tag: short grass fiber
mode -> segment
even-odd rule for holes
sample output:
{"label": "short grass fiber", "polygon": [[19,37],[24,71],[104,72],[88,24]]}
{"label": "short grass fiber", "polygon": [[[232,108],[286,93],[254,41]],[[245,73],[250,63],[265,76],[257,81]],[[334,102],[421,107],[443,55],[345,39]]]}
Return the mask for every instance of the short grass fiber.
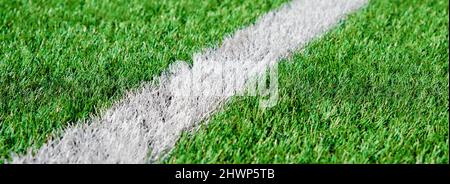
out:
{"label": "short grass fiber", "polygon": [[288,60],[282,61],[279,67],[280,99],[275,107],[263,110],[258,107],[259,98],[255,97],[235,97],[230,105],[210,119],[208,124],[192,134],[186,131],[165,163],[445,163],[449,164],[449,113],[448,109],[449,91],[449,63],[448,0],[412,0],[404,1],[372,0],[365,9],[351,16],[336,29],[310,44]]}
{"label": "short grass fiber", "polygon": [[111,1],[83,0],[36,0],[32,1],[18,0],[0,0],[0,158],[7,158],[11,152],[22,153],[32,146],[38,147],[47,141],[54,131],[65,127],[68,123],[80,121],[109,107],[116,100],[121,98],[125,91],[136,87],[144,81],[150,81],[166,69],[169,64],[177,60],[191,61],[191,56],[202,49],[217,45],[224,36],[251,23],[262,14],[281,5],[285,0],[254,0],[250,1],[238,0],[212,0],[208,1],[194,0],[183,1],[173,0],[158,1],[120,0]]}

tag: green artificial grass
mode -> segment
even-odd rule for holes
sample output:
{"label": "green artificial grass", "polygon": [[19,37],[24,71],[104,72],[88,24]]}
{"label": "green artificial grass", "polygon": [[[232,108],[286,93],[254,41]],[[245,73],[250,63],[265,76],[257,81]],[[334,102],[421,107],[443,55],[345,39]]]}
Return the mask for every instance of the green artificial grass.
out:
{"label": "green artificial grass", "polygon": [[372,0],[366,9],[353,15],[336,29],[310,44],[301,52],[279,65],[279,89],[280,97],[275,107],[263,110],[258,107],[258,97],[237,97],[222,111],[213,116],[207,126],[203,126],[194,134],[185,133],[165,163],[449,163],[449,113],[448,109],[449,75],[449,64],[448,0],[414,0],[402,1]]}
{"label": "green artificial grass", "polygon": [[40,146],[46,141],[54,130],[60,129],[69,123],[85,119],[91,114],[95,114],[111,105],[113,101],[119,99],[126,90],[137,87],[142,81],[149,81],[160,73],[172,62],[179,60],[189,61],[192,54],[206,47],[217,45],[223,37],[237,29],[252,23],[258,16],[282,4],[285,0],[211,0],[207,1],[197,0],[180,1],[176,0],[155,1],[151,0],[117,0],[113,1],[91,0],[0,0],[0,158],[7,158],[11,152],[22,153],[31,146]]}

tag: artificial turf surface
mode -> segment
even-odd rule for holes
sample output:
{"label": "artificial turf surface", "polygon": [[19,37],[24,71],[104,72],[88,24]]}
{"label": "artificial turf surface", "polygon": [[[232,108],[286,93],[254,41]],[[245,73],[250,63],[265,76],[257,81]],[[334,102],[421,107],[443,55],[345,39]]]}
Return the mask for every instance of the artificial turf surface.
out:
{"label": "artificial turf surface", "polygon": [[351,16],[336,29],[310,44],[305,49],[279,65],[279,89],[280,97],[275,107],[264,110],[258,107],[258,97],[235,97],[228,106],[211,118],[208,125],[202,127],[195,133],[185,133],[179,141],[168,159],[162,161],[169,163],[449,163],[449,113],[448,109],[449,91],[449,63],[448,0],[391,0],[372,0],[365,9]]}
{"label": "artificial turf surface", "polygon": [[51,135],[53,131],[63,128],[68,123],[82,120],[105,109],[122,96],[125,91],[137,87],[142,81],[150,81],[162,71],[172,62],[179,60],[189,61],[194,52],[199,52],[203,48],[217,45],[224,36],[251,23],[260,15],[282,4],[285,0],[211,0],[207,1],[197,0],[180,1],[176,0],[155,1],[151,0],[119,0],[111,1],[103,0],[0,0],[0,158],[7,158],[11,152],[21,153],[32,146],[40,147]]}

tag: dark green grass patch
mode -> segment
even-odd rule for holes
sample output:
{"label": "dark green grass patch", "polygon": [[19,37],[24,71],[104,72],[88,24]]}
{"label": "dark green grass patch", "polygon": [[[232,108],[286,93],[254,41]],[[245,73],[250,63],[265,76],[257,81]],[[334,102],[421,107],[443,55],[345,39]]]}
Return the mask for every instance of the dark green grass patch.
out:
{"label": "dark green grass patch", "polygon": [[174,0],[157,1],[153,0],[116,0],[112,1],[94,0],[0,0],[0,160],[11,152],[22,152],[33,145],[38,146],[45,142],[52,131],[64,127],[67,123],[87,118],[89,114],[95,113],[109,106],[123,94],[125,90],[135,87],[143,81],[149,81],[163,70],[172,62],[178,60],[190,60],[191,55],[205,47],[216,45],[225,36],[238,28],[249,24],[262,14],[278,6],[287,0],[254,0],[250,1],[238,0],[190,0],[186,1]]}
{"label": "dark green grass patch", "polygon": [[338,28],[312,43],[303,51],[279,66],[280,99],[275,107],[263,110],[258,107],[258,99],[251,97],[235,97],[231,104],[212,118],[209,123],[194,134],[184,134],[166,162],[171,163],[449,163],[449,115],[448,110],[449,74],[448,59],[449,55],[448,8],[448,1],[438,0],[379,1],[373,0],[365,10],[354,14]]}

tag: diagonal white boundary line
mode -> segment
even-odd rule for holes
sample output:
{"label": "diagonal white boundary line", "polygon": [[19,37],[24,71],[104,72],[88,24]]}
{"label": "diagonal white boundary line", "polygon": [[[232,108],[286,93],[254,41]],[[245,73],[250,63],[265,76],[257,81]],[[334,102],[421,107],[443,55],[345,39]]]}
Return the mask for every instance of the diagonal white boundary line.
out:
{"label": "diagonal white boundary line", "polygon": [[[201,54],[194,55],[192,68],[183,62],[178,62],[172,65],[166,73],[162,74],[156,82],[145,84],[138,90],[128,93],[125,98],[104,113],[102,117],[96,117],[84,123],[79,123],[67,128],[60,139],[52,140],[43,146],[32,155],[31,151],[24,155],[13,155],[11,163],[144,163],[156,161],[174,146],[182,131],[191,128],[207,117],[220,105],[232,96],[243,91],[247,82],[253,77],[264,73],[268,67],[281,59],[331,28],[349,13],[365,5],[368,0],[294,0],[277,10],[270,12],[259,19],[256,24],[238,31],[231,37],[226,38],[219,48],[206,50]],[[232,78],[241,80],[228,83]],[[215,72],[218,67],[222,73]],[[226,81],[219,85],[217,81]]]}

